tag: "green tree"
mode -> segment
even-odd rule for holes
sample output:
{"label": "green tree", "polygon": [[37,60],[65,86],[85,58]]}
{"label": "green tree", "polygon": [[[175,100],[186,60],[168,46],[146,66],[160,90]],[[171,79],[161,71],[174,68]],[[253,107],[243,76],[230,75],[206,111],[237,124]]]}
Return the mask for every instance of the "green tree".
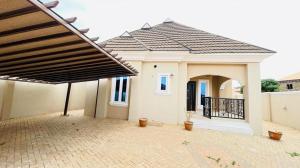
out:
{"label": "green tree", "polygon": [[272,79],[263,79],[261,82],[261,91],[264,92],[275,92],[279,91],[279,84],[276,80]]}

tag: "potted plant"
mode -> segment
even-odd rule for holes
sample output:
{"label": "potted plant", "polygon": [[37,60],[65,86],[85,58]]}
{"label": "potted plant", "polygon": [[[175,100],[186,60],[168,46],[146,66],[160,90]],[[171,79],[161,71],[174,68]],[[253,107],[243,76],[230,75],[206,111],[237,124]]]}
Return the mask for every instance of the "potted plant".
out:
{"label": "potted plant", "polygon": [[187,119],[184,123],[185,129],[189,131],[191,131],[193,127],[193,122],[191,120],[192,112],[191,111],[187,111],[186,115]]}
{"label": "potted plant", "polygon": [[277,131],[268,131],[269,137],[271,139],[280,141],[279,140],[281,139],[282,135],[282,133]]}
{"label": "potted plant", "polygon": [[142,127],[146,127],[147,125],[147,123],[148,119],[146,118],[140,118],[139,121],[139,126]]}

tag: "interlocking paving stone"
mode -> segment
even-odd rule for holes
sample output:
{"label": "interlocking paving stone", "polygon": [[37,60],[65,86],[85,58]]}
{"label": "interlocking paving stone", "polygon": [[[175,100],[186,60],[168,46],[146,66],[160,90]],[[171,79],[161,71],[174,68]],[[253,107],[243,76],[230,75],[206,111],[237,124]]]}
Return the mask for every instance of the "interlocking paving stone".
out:
{"label": "interlocking paving stone", "polygon": [[[13,119],[0,122],[0,168],[20,167],[25,168],[99,168],[105,167],[112,168],[124,167],[133,168],[142,168],[147,167],[164,168],[225,167],[253,167],[266,168],[270,167],[279,168],[295,168],[300,167],[300,157],[292,157],[286,152],[296,152],[300,153],[300,131],[272,123],[264,122],[264,136],[253,136],[215,131],[204,129],[195,129],[191,132],[183,130],[182,126],[171,125],[155,126],[149,126],[145,128],[137,127],[137,123],[120,120],[108,119],[95,119],[88,117],[82,116],[82,111],[69,112],[70,117],[63,117],[60,113],[24,118]],[[281,142],[274,141],[267,138],[267,129],[280,130],[284,135]]]}

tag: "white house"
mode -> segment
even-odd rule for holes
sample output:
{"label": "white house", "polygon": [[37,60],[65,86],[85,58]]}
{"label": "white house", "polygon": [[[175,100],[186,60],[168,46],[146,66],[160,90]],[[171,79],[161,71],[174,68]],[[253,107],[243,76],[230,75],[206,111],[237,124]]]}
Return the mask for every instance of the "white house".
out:
{"label": "white house", "polygon": [[[146,117],[152,120],[167,123],[174,123],[182,124],[185,119],[185,115],[187,110],[197,111],[197,113],[209,118],[222,117],[239,119],[247,121],[255,134],[260,134],[262,130],[262,116],[260,94],[260,62],[267,57],[275,53],[273,51],[213,34],[193,28],[168,20],[151,28],[150,24],[146,24],[140,29],[130,32],[126,32],[120,36],[108,40],[100,44],[108,51],[113,50],[112,54],[117,54],[132,65],[139,71],[138,75],[134,77],[121,77],[100,80],[97,104],[96,116],[103,118],[111,118],[126,119],[135,121],[142,117]],[[222,99],[220,91],[221,84],[229,80],[235,80],[239,82],[243,89],[244,99]],[[89,82],[87,89],[85,111],[85,115],[94,115],[95,100],[93,96],[97,87],[97,82]]]}

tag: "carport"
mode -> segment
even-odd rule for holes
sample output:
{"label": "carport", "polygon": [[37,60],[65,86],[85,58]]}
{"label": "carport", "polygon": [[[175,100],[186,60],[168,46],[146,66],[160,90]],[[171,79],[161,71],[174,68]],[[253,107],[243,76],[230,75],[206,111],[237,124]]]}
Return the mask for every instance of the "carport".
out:
{"label": "carport", "polygon": [[67,115],[69,97],[72,83],[98,80],[102,78],[109,78],[119,76],[133,76],[138,73],[135,69],[115,55],[110,54],[111,52],[103,49],[104,46],[97,44],[98,37],[90,38],[85,35],[90,29],[78,29],[71,24],[76,21],[76,17],[70,18],[63,18],[52,10],[58,5],[58,1],[49,2],[45,4],[37,0],[0,0],[0,79],[5,80],[49,84],[55,84],[68,83],[68,89],[65,102],[64,115]]}

